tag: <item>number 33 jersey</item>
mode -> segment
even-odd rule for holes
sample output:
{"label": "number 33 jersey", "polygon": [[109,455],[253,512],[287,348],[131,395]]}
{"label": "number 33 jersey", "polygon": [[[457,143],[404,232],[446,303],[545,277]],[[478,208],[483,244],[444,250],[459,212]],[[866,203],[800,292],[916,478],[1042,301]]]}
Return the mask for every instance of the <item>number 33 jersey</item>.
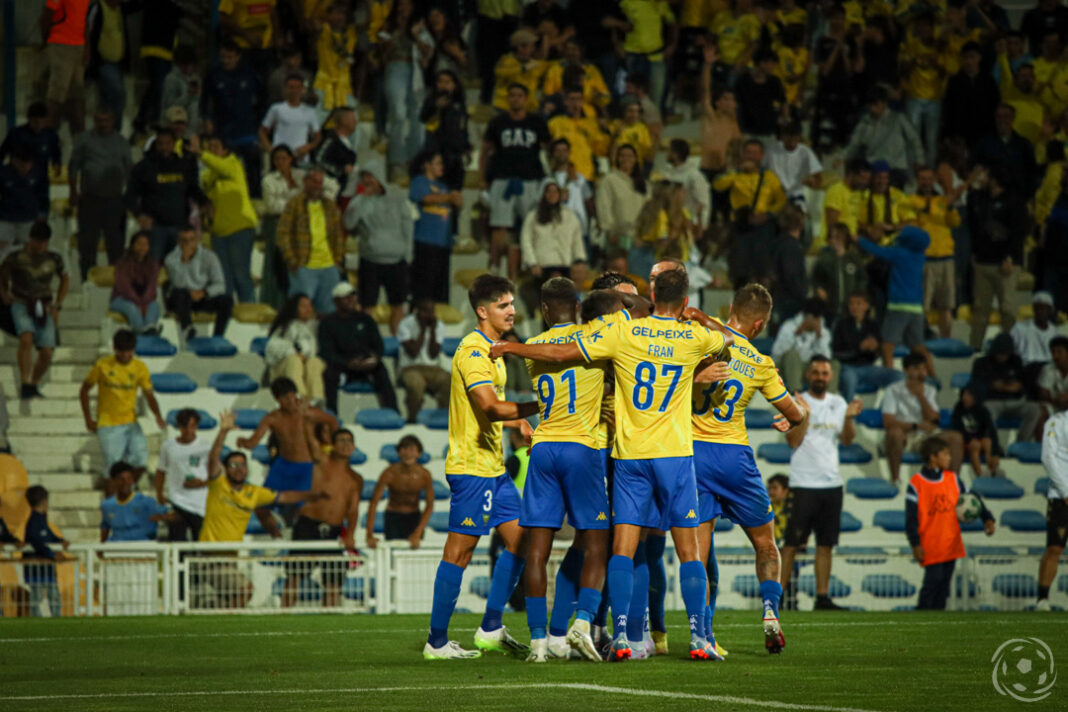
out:
{"label": "number 33 jersey", "polygon": [[578,343],[587,361],[612,360],[615,377],[616,438],[612,457],[619,459],[635,460],[693,456],[693,436],[689,415],[694,369],[706,355],[721,352],[724,342],[723,335],[694,322],[681,322],[673,318],[654,315],[640,319],[619,322],[579,338]]}
{"label": "number 33 jersey", "polygon": [[734,336],[734,344],[730,349],[732,357],[730,365],[732,374],[726,381],[709,384],[695,384],[693,391],[693,415],[692,419],[693,437],[697,441],[724,444],[749,445],[745,421],[745,409],[758,390],[770,402],[776,402],[788,394],[771,357],[761,354],[741,333],[727,327]]}

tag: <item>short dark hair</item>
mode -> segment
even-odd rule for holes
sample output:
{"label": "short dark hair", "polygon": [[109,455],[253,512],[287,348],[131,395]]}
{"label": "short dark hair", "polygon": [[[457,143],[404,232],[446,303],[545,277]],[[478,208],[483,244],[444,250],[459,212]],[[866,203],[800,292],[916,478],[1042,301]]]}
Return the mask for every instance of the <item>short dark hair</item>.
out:
{"label": "short dark hair", "polygon": [[129,351],[135,349],[136,345],[136,335],[131,329],[119,329],[113,336],[112,343],[114,351]]}
{"label": "short dark hair", "polygon": [[1049,346],[1051,350],[1054,348],[1063,348],[1068,350],[1068,336],[1059,335],[1052,338],[1049,342]]}
{"label": "short dark hair", "polygon": [[596,278],[591,285],[591,290],[610,290],[620,284],[628,284],[637,287],[635,281],[627,275],[619,272],[611,271],[606,271]]}
{"label": "short dark hair", "polygon": [[811,297],[803,300],[801,307],[801,313],[810,316],[822,316],[826,310],[826,306],[822,299]]}
{"label": "short dark hair", "polygon": [[849,160],[846,164],[846,173],[858,173],[871,170],[871,166],[867,160],[861,157],[857,157]]}
{"label": "short dark hair", "polygon": [[409,434],[402,437],[399,441],[397,447],[398,451],[402,448],[409,446],[413,446],[417,448],[422,455],[424,449],[422,443],[417,436]]}
{"label": "short dark hair", "polygon": [[201,418],[199,413],[196,409],[190,408],[184,408],[179,410],[175,418],[176,424],[180,427],[185,427],[191,420],[195,421],[199,424]]}
{"label": "short dark hair", "polygon": [[505,294],[515,294],[515,285],[505,277],[489,274],[483,274],[476,278],[469,290],[468,297],[473,310],[477,310],[477,307],[493,301]]}
{"label": "short dark hair", "polygon": [[778,57],[775,52],[767,49],[760,49],[754,53],[752,60],[754,64],[759,64],[768,61],[778,61]]}
{"label": "short dark hair", "polygon": [[969,41],[964,44],[961,49],[961,54],[965,54],[973,52],[980,54],[982,53],[982,49],[981,45],[977,42],[973,41]]}
{"label": "short dark hair", "polygon": [[581,310],[581,318],[584,323],[588,323],[599,317],[612,312],[622,302],[618,292],[611,289],[598,289],[590,292],[582,303]]}
{"label": "short dark hair", "polygon": [[48,116],[48,108],[46,103],[42,101],[34,101],[27,108],[27,119],[43,118]]}
{"label": "short dark hair", "polygon": [[546,281],[541,288],[541,303],[556,306],[565,306],[577,303],[578,299],[577,291],[574,282],[567,277],[557,276]]}
{"label": "short dark hair", "polygon": [[768,289],[760,283],[752,282],[743,286],[735,292],[732,303],[732,310],[742,316],[749,319],[766,319],[773,306],[773,299]]}
{"label": "short dark hair", "polygon": [[513,89],[517,89],[521,90],[524,94],[529,96],[529,88],[525,85],[521,83],[517,82],[513,82],[508,85],[508,91],[511,91]]}
{"label": "short dark hair", "polygon": [[935,436],[926,439],[921,444],[920,451],[920,455],[924,465],[928,464],[933,456],[945,450],[949,449],[948,443],[940,437]]}
{"label": "short dark hair", "polygon": [[653,284],[655,297],[654,302],[658,304],[669,305],[682,304],[689,292],[689,278],[685,270],[672,269],[659,273],[656,277]]}
{"label": "short dark hair", "polygon": [[244,452],[237,450],[231,450],[222,457],[222,463],[224,467],[228,467],[232,459],[236,457],[241,457],[247,464],[247,457]]}
{"label": "short dark hair", "polygon": [[818,363],[825,363],[830,366],[832,362],[830,358],[825,355],[821,354],[815,354],[809,359],[808,366],[810,368],[814,365]]}
{"label": "short dark hair", "polygon": [[114,479],[120,476],[125,472],[132,472],[134,468],[132,465],[124,461],[118,461],[109,468],[109,478]]}
{"label": "short dark hair", "polygon": [[305,81],[305,77],[301,74],[296,72],[293,72],[286,75],[285,82],[287,83],[291,81],[298,81],[303,85]]}
{"label": "short dark hair", "polygon": [[766,149],[763,141],[755,138],[751,138],[744,142],[744,148],[753,145],[757,146],[762,150]]}
{"label": "short dark hair", "polygon": [[570,149],[571,144],[569,140],[563,137],[561,137],[552,141],[550,145],[550,153],[559,145],[564,144]]}
{"label": "short dark hair", "polygon": [[25,495],[28,502],[31,507],[35,507],[48,498],[49,494],[46,488],[40,485],[34,485],[27,488]]}
{"label": "short dark hair", "polygon": [[234,52],[240,54],[242,53],[242,49],[232,37],[226,37],[220,45],[220,51]]}
{"label": "short dark hair", "polygon": [[768,478],[766,485],[777,484],[785,489],[789,489],[789,478],[787,474],[777,473]]}
{"label": "short dark hair", "polygon": [[688,159],[690,154],[690,144],[686,139],[676,138],[670,141],[669,146],[669,150],[684,160]]}
{"label": "short dark hair", "polygon": [[345,428],[338,428],[331,433],[330,439],[331,443],[336,444],[338,437],[342,435],[347,434],[355,441],[354,433],[350,430]]}
{"label": "short dark hair", "polygon": [[855,298],[861,298],[868,302],[869,305],[871,305],[872,301],[870,296],[866,290],[862,289],[853,289],[848,295],[848,299]]}
{"label": "short dark hair", "polygon": [[903,369],[907,370],[908,369],[917,366],[926,366],[926,359],[922,354],[911,352],[903,358]]}
{"label": "short dark hair", "polygon": [[173,129],[166,127],[161,127],[156,130],[155,137],[156,141],[157,140],[162,137],[169,137],[173,140],[177,140],[177,136]]}
{"label": "short dark hair", "polygon": [[52,231],[47,221],[38,219],[31,226],[29,234],[30,239],[47,241],[51,239],[52,235]]}
{"label": "short dark hair", "polygon": [[297,393],[297,388],[295,382],[288,377],[282,376],[272,381],[270,385],[271,394],[275,399],[279,399],[284,396],[290,393]]}

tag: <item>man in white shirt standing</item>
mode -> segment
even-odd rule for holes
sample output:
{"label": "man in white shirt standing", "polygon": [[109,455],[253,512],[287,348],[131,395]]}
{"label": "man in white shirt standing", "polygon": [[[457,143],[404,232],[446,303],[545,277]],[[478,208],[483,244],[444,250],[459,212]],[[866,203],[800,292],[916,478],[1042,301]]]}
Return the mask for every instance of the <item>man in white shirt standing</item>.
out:
{"label": "man in white shirt standing", "polygon": [[764,167],[773,171],[779,179],[789,202],[796,204],[807,213],[803,188],[807,186],[816,190],[821,184],[822,164],[813,150],[808,146],[801,143],[802,129],[800,123],[791,123],[781,128],[779,140],[771,142],[764,159]]}
{"label": "man in white shirt standing", "polygon": [[1068,542],[1068,411],[1062,410],[1046,422],[1042,442],[1041,458],[1050,480],[1047,496],[1048,500],[1047,517],[1047,535],[1046,550],[1041,559],[1038,578],[1038,598],[1036,610],[1050,611],[1049,590],[1056,576],[1059,560]]}
{"label": "man in white shirt standing", "polygon": [[434,396],[440,408],[448,408],[450,393],[451,374],[443,366],[444,361],[441,351],[442,343],[445,337],[445,324],[435,316],[435,303],[429,299],[421,299],[414,305],[414,311],[399,322],[398,329],[400,379],[404,386],[406,394],[405,399],[409,423],[415,423],[425,394],[429,390]]}
{"label": "man in white shirt standing", "polygon": [[[792,393],[801,390],[805,365],[816,355],[831,357],[832,351],[832,334],[822,317],[826,307],[820,299],[810,298],[803,302],[801,311],[794,316],[783,321],[772,347],[772,358],[779,367],[785,385]],[[837,391],[837,374],[832,372],[831,391]]]}
{"label": "man in white shirt standing", "polygon": [[262,122],[259,132],[260,146],[265,153],[269,153],[273,147],[284,144],[292,150],[296,161],[301,164],[306,164],[308,155],[315,149],[320,138],[320,126],[318,117],[314,108],[303,103],[303,97],[305,93],[304,78],[299,74],[292,74],[287,77],[285,84],[285,100],[271,105]]}
{"label": "man in white shirt standing", "polygon": [[[162,443],[154,482],[157,500],[161,504],[170,503],[177,518],[168,522],[168,540],[172,542],[187,542],[187,532],[192,532],[192,541],[198,541],[206,507],[207,487],[189,488],[185,486],[186,481],[207,480],[209,459],[212,444],[197,438],[200,416],[195,409],[187,408],[179,411],[176,418],[179,435]],[[166,484],[166,496],[163,490]]]}
{"label": "man in white shirt standing", "polygon": [[806,546],[810,534],[815,532],[817,550],[815,559],[816,597],[815,608],[822,610],[844,610],[831,600],[829,593],[832,549],[838,542],[843,501],[843,482],[839,469],[838,444],[850,445],[855,437],[854,419],[863,407],[859,398],[848,404],[840,395],[827,391],[834,371],[827,356],[817,355],[810,360],[806,374],[809,390],[806,396],[796,396],[809,410],[809,421],[785,433],[787,442],[793,450],[790,463],[790,491],[793,501],[785,532],[785,543],[782,549],[782,583],[784,590],[788,587],[797,548]]}

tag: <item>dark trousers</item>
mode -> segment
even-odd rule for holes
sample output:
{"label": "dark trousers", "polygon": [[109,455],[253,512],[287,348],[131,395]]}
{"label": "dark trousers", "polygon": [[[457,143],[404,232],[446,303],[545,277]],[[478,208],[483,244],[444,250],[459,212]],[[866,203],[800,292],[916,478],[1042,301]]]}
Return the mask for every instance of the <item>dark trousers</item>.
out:
{"label": "dark trousers", "polygon": [[168,541],[173,542],[184,542],[188,541],[188,534],[192,533],[192,541],[198,541],[203,521],[203,517],[173,505],[173,513],[179,517],[175,520],[168,522]]}
{"label": "dark trousers", "polygon": [[215,313],[214,336],[223,336],[230,318],[233,306],[232,299],[224,294],[212,297],[205,297],[197,301],[193,300],[189,290],[181,288],[172,288],[167,295],[166,302],[168,310],[173,312],[178,320],[180,328],[183,331],[192,325],[191,315],[193,311],[202,312]]}
{"label": "dark trousers", "polygon": [[381,408],[397,409],[397,398],[387,370],[384,364],[379,362],[378,366],[372,371],[361,372],[351,371],[342,365],[335,363],[328,363],[324,373],[324,389],[327,408],[336,413],[337,409],[338,392],[341,375],[345,374],[348,381],[361,380],[371,382]]}
{"label": "dark trousers", "polygon": [[955,560],[926,566],[922,587],[919,594],[917,610],[945,610],[955,567]]}
{"label": "dark trousers", "polygon": [[144,131],[160,120],[163,82],[171,70],[172,62],[156,57],[145,57],[144,61],[149,83],[140,104],[138,113],[134,121],[134,125],[137,130]]}
{"label": "dark trousers", "polygon": [[437,303],[449,303],[449,287],[451,250],[446,247],[440,247],[415,241],[410,283],[414,300],[428,298]]}
{"label": "dark trousers", "polygon": [[107,253],[108,264],[115,264],[122,255],[125,247],[125,222],[126,214],[121,197],[99,197],[85,194],[80,200],[77,210],[79,228],[78,238],[79,262],[83,283],[87,276],[89,269],[97,264],[99,239],[103,236]]}

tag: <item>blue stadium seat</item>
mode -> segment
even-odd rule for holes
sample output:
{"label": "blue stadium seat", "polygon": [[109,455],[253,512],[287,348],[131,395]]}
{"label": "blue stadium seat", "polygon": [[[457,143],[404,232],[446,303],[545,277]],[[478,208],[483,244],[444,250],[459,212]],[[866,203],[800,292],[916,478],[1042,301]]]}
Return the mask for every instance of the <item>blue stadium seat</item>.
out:
{"label": "blue stadium seat", "polygon": [[442,351],[447,357],[451,358],[459,346],[461,339],[457,337],[445,337],[442,342]]}
{"label": "blue stadium seat", "polygon": [[928,350],[937,358],[969,358],[973,355],[974,351],[969,345],[957,339],[949,338],[936,338],[934,339],[928,339],[925,343]]}
{"label": "blue stadium seat", "polygon": [[[211,430],[217,427],[217,420],[213,417],[205,410],[197,409],[198,414],[200,418],[198,425],[198,430]],[[180,409],[171,409],[166,416],[166,421],[169,426],[177,428],[177,415]]]}
{"label": "blue stadium seat", "polygon": [[914,596],[917,588],[898,574],[868,574],[862,580],[861,590],[879,598],[904,598]]}
{"label": "blue stadium seat", "polygon": [[1046,518],[1042,513],[1031,510],[1004,510],[1001,516],[1001,525],[1008,528],[1013,531],[1026,532],[1044,532],[1046,529]]}
{"label": "blue stadium seat", "polygon": [[950,429],[952,425],[952,410],[947,408],[942,408],[939,412],[939,428],[945,430]]}
{"label": "blue stadium seat", "polygon": [[244,394],[255,393],[258,389],[258,383],[246,373],[234,372],[218,372],[210,374],[208,387],[214,388],[217,392],[225,394]]}
{"label": "blue stadium seat", "polygon": [[397,358],[399,353],[399,342],[397,338],[393,336],[383,337],[384,356],[391,358]]}
{"label": "blue stadium seat", "polygon": [[237,428],[248,430],[255,430],[262,419],[268,412],[263,409],[241,408],[234,410],[235,418],[235,424]]}
{"label": "blue stadium seat", "polygon": [[995,425],[998,429],[1015,430],[1019,428],[1022,422],[1020,418],[1006,416],[1002,416],[996,419]]}
{"label": "blue stadium seat", "polygon": [[1058,579],[1057,586],[1057,590],[1063,593],[1068,593],[1068,574],[1062,574]]}
{"label": "blue stadium seat", "polygon": [[978,518],[969,522],[963,522],[960,524],[962,532],[980,532],[984,531],[984,526],[981,519]]}
{"label": "blue stadium seat", "polygon": [[951,378],[950,384],[953,389],[961,389],[968,385],[971,379],[971,375],[970,372],[964,372],[962,373],[955,373]]}
{"label": "blue stadium seat", "polygon": [[[298,600],[312,602],[321,600],[323,595],[323,587],[318,581],[306,576],[298,582]],[[272,596],[282,596],[284,592],[287,578],[282,577],[275,580],[272,586]]]}
{"label": "blue stadium seat", "polygon": [[756,574],[745,574],[736,576],[732,582],[731,590],[747,598],[756,598],[760,597],[760,584]]}
{"label": "blue stadium seat", "polygon": [[892,499],[898,495],[898,489],[893,484],[881,478],[875,477],[858,477],[847,480],[845,489],[847,493],[861,499]]}
{"label": "blue stadium seat", "polygon": [[[372,498],[374,489],[376,485],[376,482],[371,480],[364,480],[361,496],[361,500],[368,501]],[[388,498],[388,488],[383,493],[382,499]]]}
{"label": "blue stadium seat", "polygon": [[265,354],[266,345],[269,337],[263,336],[253,338],[250,344],[250,352],[263,357]]}
{"label": "blue stadium seat", "polygon": [[[363,601],[365,598],[365,587],[364,583],[365,579],[358,577],[347,577],[342,584],[342,594],[347,600]],[[374,597],[375,593],[375,578],[370,578],[367,595]]]}
{"label": "blue stadium seat", "polygon": [[715,532],[720,533],[728,532],[733,529],[734,525],[730,520],[723,516],[721,516],[716,519]]}
{"label": "blue stadium seat", "polygon": [[976,598],[978,591],[978,586],[974,580],[969,580],[968,582],[967,593],[965,597],[964,587],[962,584],[962,578],[954,576],[955,580],[954,582],[955,594],[958,598]]}
{"label": "blue stadium seat", "polygon": [[759,337],[751,340],[750,342],[757,350],[763,354],[770,355],[775,340],[771,337]]}
{"label": "blue stadium seat", "polygon": [[356,448],[350,457],[349,464],[353,466],[357,466],[365,464],[368,458],[367,454],[358,448]]}
{"label": "blue stadium seat", "polygon": [[995,556],[1010,557],[1014,558],[1017,556],[1016,552],[1012,547],[1006,546],[970,546],[966,549],[968,554],[974,556],[983,556],[988,557]]}
{"label": "blue stadium seat", "polygon": [[855,443],[847,446],[840,445],[838,449],[839,451],[839,459],[841,464],[864,464],[870,462],[873,458],[872,454],[859,444]]}
{"label": "blue stadium seat", "polygon": [[860,520],[850,513],[846,511],[842,511],[840,518],[840,532],[853,532],[860,531],[863,525]]}
{"label": "blue stadium seat", "polygon": [[341,387],[341,390],[346,393],[355,394],[370,394],[375,392],[373,386],[369,381],[361,379],[347,380]]}
{"label": "blue stadium seat", "polygon": [[856,422],[873,429],[883,429],[883,424],[882,413],[880,409],[876,408],[866,408],[856,417]]}
{"label": "blue stadium seat", "polygon": [[150,376],[154,391],[161,393],[192,393],[197,389],[197,385],[190,377],[183,373],[157,373]]}
{"label": "blue stadium seat", "polygon": [[269,464],[271,460],[268,448],[265,444],[259,444],[252,450],[251,455],[252,459],[262,464],[267,465]]}
{"label": "blue stadium seat", "polygon": [[[851,595],[851,587],[843,582],[837,576],[831,575],[829,582],[829,595],[833,598],[843,598]],[[797,590],[812,597],[816,597],[816,580],[814,574],[805,574],[797,577]]]}
{"label": "blue stadium seat", "polygon": [[883,510],[876,512],[873,518],[873,525],[882,528],[888,532],[905,532],[905,513],[902,508],[901,510]]}
{"label": "blue stadium seat", "polygon": [[162,337],[158,336],[148,336],[142,335],[137,337],[135,349],[135,354],[140,357],[163,357],[172,356],[177,353],[177,349],[174,344]]}
{"label": "blue stadium seat", "polygon": [[745,412],[745,424],[748,429],[771,429],[774,419],[774,412],[764,409],[747,409]]}
{"label": "blue stadium seat", "polygon": [[901,462],[904,464],[909,464],[922,465],[922,460],[919,454],[911,452],[903,453]]}
{"label": "blue stadium seat", "polygon": [[196,337],[187,341],[187,349],[192,352],[201,357],[228,357],[236,355],[237,351],[236,347],[224,337],[211,336],[213,337]]}
{"label": "blue stadium seat", "polygon": [[1005,573],[994,576],[991,587],[994,592],[1010,598],[1019,598],[1032,599],[1037,598],[1037,579],[1032,574],[1012,573]]}
{"label": "blue stadium seat", "polygon": [[[384,531],[385,507],[383,506],[376,511],[374,531],[377,535],[385,532]],[[364,530],[366,529],[367,521],[367,513],[365,512],[361,517],[360,528]]]}
{"label": "blue stadium seat", "polygon": [[[397,446],[393,444],[386,444],[381,447],[379,455],[380,459],[384,460],[392,464],[394,464],[400,461]],[[419,457],[418,462],[425,465],[431,459],[430,454],[424,451]]]}
{"label": "blue stadium seat", "polygon": [[1014,442],[1009,447],[1006,454],[1022,463],[1041,464],[1041,442]]}
{"label": "blue stadium seat", "polygon": [[984,477],[974,479],[971,486],[972,491],[984,498],[993,499],[1019,499],[1026,493],[1023,489],[1007,478],[993,477]]}
{"label": "blue stadium seat", "polygon": [[433,485],[435,497],[435,500],[449,499],[451,496],[451,492],[448,485],[437,480],[433,480]]}
{"label": "blue stadium seat", "polygon": [[910,353],[910,349],[904,345],[899,344],[895,348],[892,355],[896,358],[903,358]]}
{"label": "blue stadium seat", "polygon": [[393,430],[402,428],[405,424],[403,417],[394,409],[384,408],[374,408],[372,409],[365,409],[357,412],[355,418],[355,423],[366,429],[373,430]]}
{"label": "blue stadium seat", "polygon": [[1035,481],[1033,493],[1038,494],[1043,496],[1047,496],[1050,483],[1050,477],[1043,477]]}
{"label": "blue stadium seat", "polygon": [[430,429],[437,430],[447,430],[448,426],[448,408],[436,408],[434,409],[424,409],[419,412],[417,418],[417,422]]}
{"label": "blue stadium seat", "polygon": [[757,456],[772,464],[786,464],[790,462],[792,450],[786,442],[777,442],[775,443],[765,443],[758,446],[757,451]]}
{"label": "blue stadium seat", "polygon": [[431,515],[428,526],[434,531],[441,533],[447,533],[449,525],[449,511],[434,511]]}
{"label": "blue stadium seat", "polygon": [[490,589],[491,581],[490,576],[477,576],[472,579],[469,585],[469,592],[474,595],[484,598],[488,598],[488,594]]}
{"label": "blue stadium seat", "polygon": [[834,551],[835,555],[842,556],[867,557],[871,556],[878,557],[885,557],[887,554],[884,548],[876,546],[837,546]]}

